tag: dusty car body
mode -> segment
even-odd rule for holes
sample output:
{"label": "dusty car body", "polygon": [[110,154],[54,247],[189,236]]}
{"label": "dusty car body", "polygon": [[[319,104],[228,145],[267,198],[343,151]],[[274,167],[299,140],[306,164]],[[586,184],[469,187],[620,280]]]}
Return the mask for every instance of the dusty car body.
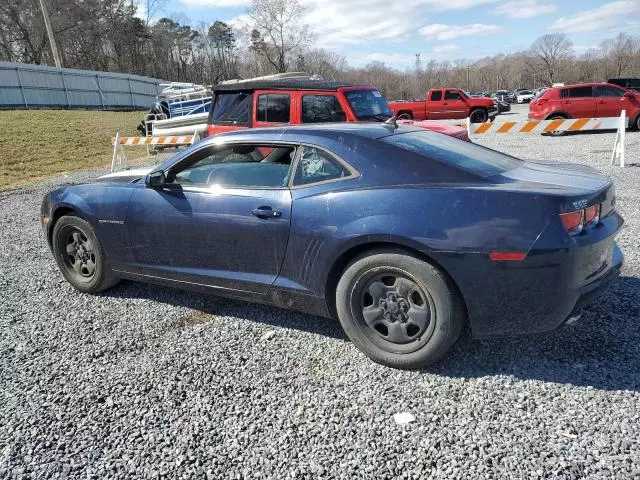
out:
{"label": "dusty car body", "polygon": [[101,291],[124,279],[143,281],[269,304],[339,320],[354,343],[375,361],[399,368],[418,368],[439,359],[457,339],[465,323],[476,337],[551,331],[573,317],[615,278],[624,260],[614,238],[624,222],[615,209],[615,190],[611,181],[591,168],[567,163],[526,162],[480,146],[417,128],[392,124],[341,124],[242,130],[207,138],[153,168],[108,175],[90,184],[64,186],[45,195],[41,212],[43,231],[63,274],[81,292]]}

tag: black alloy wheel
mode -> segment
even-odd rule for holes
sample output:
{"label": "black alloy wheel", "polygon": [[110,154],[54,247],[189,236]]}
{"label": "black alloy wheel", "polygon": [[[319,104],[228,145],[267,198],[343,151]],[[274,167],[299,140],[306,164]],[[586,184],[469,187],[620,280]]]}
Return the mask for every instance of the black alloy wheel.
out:
{"label": "black alloy wheel", "polygon": [[352,307],[354,312],[358,310],[360,323],[370,340],[388,350],[406,353],[417,350],[428,341],[435,325],[431,317],[435,314],[432,301],[427,289],[406,272],[393,269],[369,272],[356,282],[357,290],[352,296],[352,301],[357,304]]}

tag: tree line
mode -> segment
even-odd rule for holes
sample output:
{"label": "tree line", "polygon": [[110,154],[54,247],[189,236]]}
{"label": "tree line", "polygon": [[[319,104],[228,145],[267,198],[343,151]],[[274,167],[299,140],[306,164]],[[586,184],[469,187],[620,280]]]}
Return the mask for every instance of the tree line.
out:
{"label": "tree line", "polygon": [[[404,70],[381,62],[372,62],[363,67],[350,66],[344,57],[332,51],[312,47],[316,38],[311,27],[303,22],[304,8],[298,0],[253,0],[247,12],[247,24],[233,27],[222,21],[196,25],[170,18],[153,19],[163,0],[144,0],[145,18],[140,18],[136,4],[131,0],[46,0],[54,35],[65,67],[146,75],[170,81],[186,81],[209,84],[232,78],[246,78],[288,71],[303,71],[326,79],[376,85],[388,99],[421,98],[430,87],[455,86],[474,91],[544,87],[556,82],[571,83],[602,81],[614,77],[640,77],[640,38],[623,33],[602,42],[599,47],[577,53],[568,37],[561,33],[543,35],[525,51],[497,55],[471,61],[463,59],[417,61],[413,67]],[[38,64],[54,64],[38,0],[0,0],[0,60]]]}

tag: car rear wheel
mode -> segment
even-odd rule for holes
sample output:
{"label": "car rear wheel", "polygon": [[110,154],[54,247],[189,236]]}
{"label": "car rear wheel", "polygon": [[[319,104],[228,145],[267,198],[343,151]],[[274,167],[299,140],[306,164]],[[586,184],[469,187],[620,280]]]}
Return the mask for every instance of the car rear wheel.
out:
{"label": "car rear wheel", "polygon": [[[547,132],[546,135],[560,137],[558,136],[562,136],[567,132],[565,131],[554,130],[554,131]],[[568,118],[563,115],[553,115],[549,117],[548,116],[547,120],[564,120]]]}
{"label": "car rear wheel", "polygon": [[373,252],[356,258],[349,264],[339,281],[336,293],[336,308],[339,319],[347,335],[354,344],[375,362],[395,368],[412,369],[425,367],[440,359],[459,338],[465,319],[464,308],[457,292],[443,273],[428,263],[399,251],[391,250]]}
{"label": "car rear wheel", "polygon": [[640,131],[640,116],[639,114],[636,118],[635,122],[635,126],[636,130]]}
{"label": "car rear wheel", "polygon": [[101,245],[89,223],[77,216],[63,216],[55,223],[52,240],[52,246],[56,261],[65,279],[76,289],[85,293],[95,293],[106,289],[117,283],[118,279],[110,268]]}
{"label": "car rear wheel", "polygon": [[397,117],[398,119],[403,120],[411,120],[413,119],[413,115],[411,113],[407,112],[401,112]]}
{"label": "car rear wheel", "polygon": [[488,119],[488,115],[486,111],[482,109],[475,109],[477,110],[473,110],[470,114],[470,122],[473,123],[485,123]]}

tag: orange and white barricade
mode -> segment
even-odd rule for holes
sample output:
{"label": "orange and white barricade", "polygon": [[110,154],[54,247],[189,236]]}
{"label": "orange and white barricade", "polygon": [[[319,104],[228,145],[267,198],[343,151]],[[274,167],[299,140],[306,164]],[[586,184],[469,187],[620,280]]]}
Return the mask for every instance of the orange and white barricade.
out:
{"label": "orange and white barricade", "polygon": [[609,117],[605,118],[591,118],[569,119],[541,120],[515,121],[498,122],[472,123],[468,124],[469,134],[476,135],[491,133],[499,134],[508,133],[540,133],[563,132],[590,131],[612,129],[618,129],[620,122],[620,117]]}
{"label": "orange and white barricade", "polygon": [[174,147],[191,145],[195,143],[200,139],[196,131],[193,135],[169,136],[128,137],[120,137],[119,132],[111,140],[113,151],[111,169],[112,173],[118,165],[126,165],[127,157],[123,146],[137,146],[146,145],[147,147],[154,146]]}
{"label": "orange and white barricade", "polygon": [[625,111],[622,111],[620,117],[591,118],[569,119],[541,120],[471,123],[468,118],[466,125],[469,136],[475,135],[515,133],[535,133],[542,134],[547,133],[610,130],[617,130],[611,161],[611,166],[618,161],[621,167],[625,167],[625,132],[630,123]]}

